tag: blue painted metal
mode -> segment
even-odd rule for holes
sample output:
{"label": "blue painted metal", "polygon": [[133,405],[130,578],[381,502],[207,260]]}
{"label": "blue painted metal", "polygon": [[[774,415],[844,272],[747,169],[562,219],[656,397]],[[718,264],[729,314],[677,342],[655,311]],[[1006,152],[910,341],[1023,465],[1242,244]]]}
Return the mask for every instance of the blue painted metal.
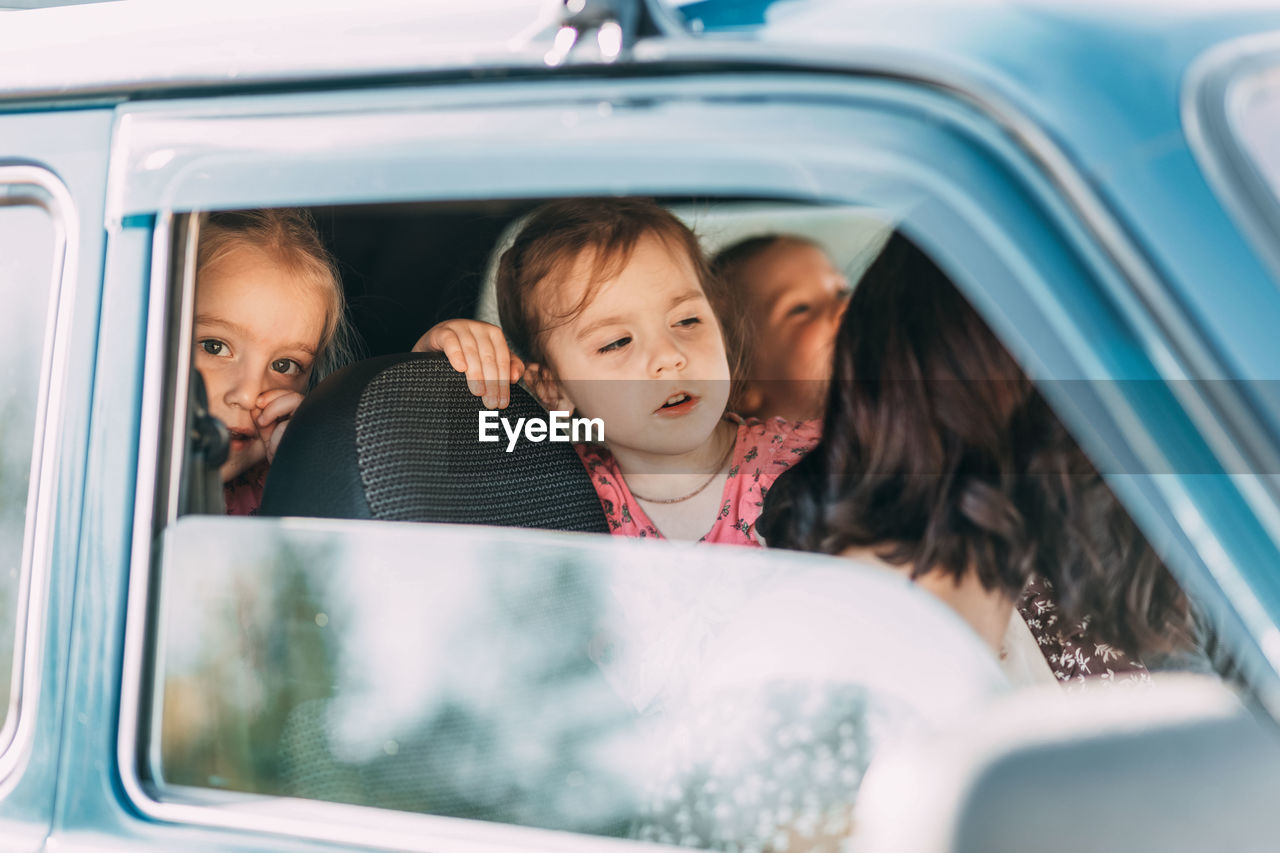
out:
{"label": "blue painted metal", "polygon": [[[380,64],[362,40],[316,64],[287,68],[287,57],[206,78],[219,45],[194,46],[185,66],[142,60],[108,87],[113,101],[183,82],[233,94],[100,109],[70,108],[97,94],[83,73],[59,77],[58,46],[20,86],[0,71],[0,158],[41,159],[63,178],[75,197],[82,227],[71,369],[62,435],[63,458],[38,736],[26,772],[0,803],[0,848],[33,850],[54,823],[62,844],[126,848],[143,844],[191,849],[316,849],[312,844],[159,824],[135,812],[124,794],[115,757],[125,605],[130,559],[153,217],[162,207],[379,200],[394,198],[526,196],[573,191],[776,194],[811,200],[856,201],[884,190],[874,170],[841,169],[856,154],[885,158],[883,180],[915,181],[926,200],[907,219],[925,235],[941,226],[973,229],[968,241],[935,241],[934,250],[970,275],[969,291],[1015,349],[1050,378],[1152,379],[1164,369],[1135,332],[1120,277],[1028,153],[972,103],[991,98],[1008,105],[1062,150],[1156,273],[1229,379],[1276,379],[1279,368],[1280,288],[1205,178],[1186,140],[1181,107],[1187,70],[1204,52],[1228,39],[1280,28],[1280,10],[1247,4],[1197,9],[1178,4],[979,4],[797,0],[704,0],[679,7],[692,30],[707,38],[683,49],[715,71],[759,63],[775,69],[748,77],[696,75],[663,81],[520,81],[501,85],[324,92],[333,75],[352,81],[427,71],[538,68],[540,51],[494,49],[467,59],[436,42],[416,63],[408,51]],[[167,167],[130,163],[119,198],[106,199],[107,155],[116,116],[209,119],[241,112],[247,127],[284,126],[291,111],[406,109],[488,120],[492,151],[477,149],[474,138],[438,139],[425,166],[423,135],[388,136],[379,149],[357,148],[340,174],[330,152],[305,152],[262,179],[248,145],[181,149]],[[1156,384],[1117,386],[1139,424],[1108,425],[1108,405],[1063,385],[1056,402],[1102,453],[1129,460],[1136,432],[1167,454],[1188,516],[1200,519],[1280,624],[1280,582],[1274,542],[1171,394]],[[762,145],[794,146],[818,167],[797,171],[781,158],[764,169],[756,149],[726,150],[722,134],[733,131]],[[670,136],[670,127],[692,135],[703,104],[663,112],[633,105],[678,100],[697,90],[725,104],[704,136]],[[1117,488],[1140,507],[1167,502],[1166,481],[1127,473],[1113,478]],[[807,89],[811,101],[775,112],[796,121],[756,126],[753,109],[794,89]],[[1190,553],[1196,548],[1173,514],[1149,511],[1142,521]],[[937,203],[938,183],[963,190],[974,206],[967,219]],[[235,97],[240,85],[284,82],[314,91]],[[877,68],[946,82],[956,93],[905,81],[874,80]],[[1257,395],[1273,437],[1280,437],[1280,395]],[[578,124],[568,143],[546,127],[571,112]],[[940,178],[909,168],[912,161],[952,169]],[[1028,258],[1036,261],[1030,278],[1014,279],[1009,272]],[[997,252],[974,249],[994,232],[1005,235]],[[548,159],[541,174],[526,169],[531,151]],[[638,165],[621,179],[611,170],[629,158]],[[196,168],[203,161],[223,170],[215,180]],[[598,103],[618,104],[607,121],[596,112]],[[608,156],[590,157],[596,144],[616,146]],[[517,106],[527,124],[511,133]],[[797,126],[813,133],[795,141]]]}
{"label": "blue painted metal", "polygon": [[[0,116],[0,159],[18,159],[51,169],[66,185],[74,198],[79,221],[78,272],[62,285],[75,290],[61,422],[54,425],[61,454],[56,492],[45,632],[29,640],[43,645],[43,672],[27,680],[26,689],[38,689],[37,723],[30,754],[13,787],[0,802],[0,844],[10,849],[35,849],[48,831],[54,811],[55,792],[66,781],[58,775],[70,664],[72,608],[80,556],[82,511],[95,509],[85,478],[95,372],[94,347],[97,336],[104,236],[99,225],[104,203],[108,146],[112,117],[108,110],[91,110]],[[116,370],[136,372],[136,365],[117,361]]]}

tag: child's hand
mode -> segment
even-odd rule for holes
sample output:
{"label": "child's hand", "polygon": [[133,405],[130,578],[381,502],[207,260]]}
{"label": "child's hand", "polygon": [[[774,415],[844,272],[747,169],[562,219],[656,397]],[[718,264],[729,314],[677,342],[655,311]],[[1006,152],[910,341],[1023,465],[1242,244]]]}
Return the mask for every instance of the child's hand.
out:
{"label": "child's hand", "polygon": [[284,389],[272,389],[264,392],[258,396],[255,420],[266,449],[266,456],[269,464],[273,461],[289,419],[303,399],[303,395],[295,391]]}
{"label": "child's hand", "polygon": [[481,397],[486,408],[504,408],[509,404],[511,383],[518,382],[524,372],[524,363],[510,352],[501,329],[491,324],[467,319],[456,319],[439,323],[420,338],[413,348],[413,352],[443,352],[454,369],[466,375],[470,392]]}

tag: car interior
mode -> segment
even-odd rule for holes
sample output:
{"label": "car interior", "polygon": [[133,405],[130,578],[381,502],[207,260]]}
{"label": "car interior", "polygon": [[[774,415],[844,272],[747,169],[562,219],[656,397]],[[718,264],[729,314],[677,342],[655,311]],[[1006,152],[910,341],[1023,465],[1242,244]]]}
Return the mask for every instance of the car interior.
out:
{"label": "car interior", "polygon": [[[596,494],[576,454],[567,445],[521,443],[515,453],[475,442],[476,413],[483,407],[441,355],[408,352],[423,331],[445,318],[466,317],[497,321],[492,287],[497,260],[538,200],[314,208],[312,212],[339,267],[363,359],[320,383],[300,406],[271,469],[260,515],[269,517],[378,520],[523,527],[596,534],[608,532]],[[635,829],[623,820],[597,825],[567,817],[526,819],[478,805],[461,793],[420,790],[419,767],[431,767],[438,729],[419,730],[411,748],[404,742],[378,758],[391,776],[355,783],[349,767],[337,783],[332,756],[314,743],[334,735],[334,718],[305,703],[287,713],[287,741],[307,744],[308,761],[274,768],[252,790],[340,802],[362,803],[375,794],[407,811],[517,822],[624,837]],[[748,236],[773,233],[801,234],[823,246],[854,287],[891,233],[893,217],[887,212],[849,207],[802,205],[754,199],[715,200],[674,198],[659,200],[693,228],[709,255]],[[218,516],[224,511],[217,479],[219,425],[210,422],[198,377],[193,375],[183,489],[185,514]],[[159,752],[171,778],[186,784],[205,785],[206,767],[221,761],[170,738]],[[1159,664],[1172,669],[1216,670],[1225,682],[1244,687],[1228,650],[1214,643],[1214,630],[1205,625],[1206,653],[1194,661],[1172,660]],[[512,411],[529,415],[542,410],[530,393],[513,388]],[[457,766],[445,763],[432,778],[441,786]],[[174,704],[181,682],[166,684],[166,701]],[[263,537],[261,529],[249,526],[245,541]],[[596,673],[602,659],[594,657],[584,665]],[[626,550],[601,539],[598,548]]]}
{"label": "car interior", "polygon": [[[341,388],[329,383],[313,392],[273,467],[263,505],[263,515],[439,521],[605,531],[601,525],[570,510],[564,523],[550,524],[560,505],[590,506],[595,499],[587,479],[575,476],[582,468],[567,447],[520,444],[514,454],[474,441],[479,400],[468,392],[460,375],[408,353],[417,338],[439,321],[466,316],[498,324],[493,282],[497,261],[538,201],[484,203],[358,206],[313,209],[312,213],[340,271],[359,354],[366,357],[359,371],[343,375]],[[873,210],[739,200],[717,201],[679,199],[663,202],[696,232],[708,255],[745,238],[766,234],[800,234],[819,243],[853,283],[882,247],[890,229],[886,215]],[[379,399],[419,410],[414,413],[378,406],[396,435],[374,443],[399,442],[398,459],[412,453],[418,461],[410,469],[387,464],[379,470],[405,480],[403,488],[361,481],[355,424],[362,415],[361,395],[372,381],[384,386]],[[184,506],[191,511],[221,513],[221,501],[201,478],[200,467],[187,464]],[[520,483],[522,497],[538,482],[550,484],[534,505],[547,508],[538,513],[519,512],[520,500],[499,501],[505,486]],[[192,385],[194,437],[188,459],[206,458],[207,422],[200,418],[198,378]],[[407,488],[424,492],[418,501],[392,508],[369,498],[371,493],[402,492]],[[488,485],[484,497],[458,505],[456,500],[478,481]],[[519,391],[518,413],[542,411],[528,394]],[[422,442],[429,418],[439,419],[437,438]],[[454,463],[464,455],[475,459],[475,468],[461,469]],[[311,461],[324,458],[337,463],[318,467]],[[529,478],[528,471],[541,471],[549,476]],[[399,365],[398,378],[387,370]],[[429,443],[438,440],[445,453]]]}

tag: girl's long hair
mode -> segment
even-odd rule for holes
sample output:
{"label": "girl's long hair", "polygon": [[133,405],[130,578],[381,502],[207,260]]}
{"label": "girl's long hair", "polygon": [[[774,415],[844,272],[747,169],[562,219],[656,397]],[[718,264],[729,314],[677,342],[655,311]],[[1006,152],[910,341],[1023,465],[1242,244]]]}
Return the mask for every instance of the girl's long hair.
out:
{"label": "girl's long hair", "polygon": [[904,235],[895,234],[856,288],[838,333],[821,445],[773,485],[758,527],[771,545],[836,554],[850,548],[870,548],[888,562],[909,567],[912,577],[939,571],[958,578],[972,569],[985,587],[1016,600],[1033,573],[1050,580],[1065,616],[1088,619],[1100,635],[1135,654],[1163,652],[1187,643],[1192,633],[1188,602],[1174,580],[1088,459],[1008,352],[945,274]]}

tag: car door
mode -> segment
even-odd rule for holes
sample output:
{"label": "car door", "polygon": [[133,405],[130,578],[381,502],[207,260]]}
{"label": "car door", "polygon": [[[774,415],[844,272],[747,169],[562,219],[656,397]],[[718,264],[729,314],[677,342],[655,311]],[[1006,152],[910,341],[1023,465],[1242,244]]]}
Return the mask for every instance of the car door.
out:
{"label": "car door", "polygon": [[[973,103],[907,80],[767,69],[697,71],[658,65],[608,75],[580,74],[163,100],[117,108],[107,228],[106,297],[120,308],[103,314],[99,341],[120,342],[146,364],[142,383],[132,384],[100,343],[89,467],[102,487],[86,492],[99,546],[82,554],[81,607],[71,667],[77,673],[123,672],[121,679],[76,677],[63,749],[69,795],[54,832],[64,849],[115,844],[208,849],[328,846],[417,850],[630,848],[627,777],[643,741],[609,739],[619,715],[663,691],[610,685],[598,655],[583,657],[614,572],[664,563],[746,584],[812,567],[804,558],[768,554],[738,561],[722,552],[557,535],[353,522],[216,518],[179,516],[193,288],[189,223],[199,211],[276,206],[446,204],[605,195],[638,195],[707,202],[744,198],[872,211],[913,235],[936,256],[1041,387],[1191,594],[1211,610],[1259,697],[1274,702],[1276,678],[1262,647],[1265,632],[1238,566],[1276,562],[1276,543],[1205,434],[1207,424],[1230,431],[1232,422],[1205,401],[1180,393],[1181,365],[1134,295],[1133,269],[1117,264],[1100,236],[1105,226],[1062,191],[1062,180]],[[540,610],[534,627],[573,659],[530,662],[562,677],[565,691],[584,677],[583,702],[566,711],[517,678],[467,681],[522,649],[522,634],[502,634],[499,602],[514,577],[519,597],[566,589],[573,603],[558,622]],[[491,720],[444,725],[464,688],[479,690]],[[474,585],[439,580],[445,559],[466,567]],[[321,784],[302,788],[280,768],[301,762]],[[1280,292],[1261,295],[1257,310],[1280,315]],[[560,744],[578,758],[565,765],[545,758]],[[491,650],[488,658],[442,654],[455,648]],[[485,632],[444,616],[470,613]],[[128,605],[88,611],[101,601]]]}
{"label": "car door", "polygon": [[68,664],[68,636],[79,546],[80,501],[85,481],[84,449],[89,429],[89,401],[93,385],[93,347],[100,296],[101,230],[97,226],[103,206],[111,112],[106,109],[55,111],[19,108],[0,115],[0,288],[4,296],[0,447],[0,676],[4,717],[0,735],[0,836],[6,849],[31,850],[39,848],[52,822]]}

